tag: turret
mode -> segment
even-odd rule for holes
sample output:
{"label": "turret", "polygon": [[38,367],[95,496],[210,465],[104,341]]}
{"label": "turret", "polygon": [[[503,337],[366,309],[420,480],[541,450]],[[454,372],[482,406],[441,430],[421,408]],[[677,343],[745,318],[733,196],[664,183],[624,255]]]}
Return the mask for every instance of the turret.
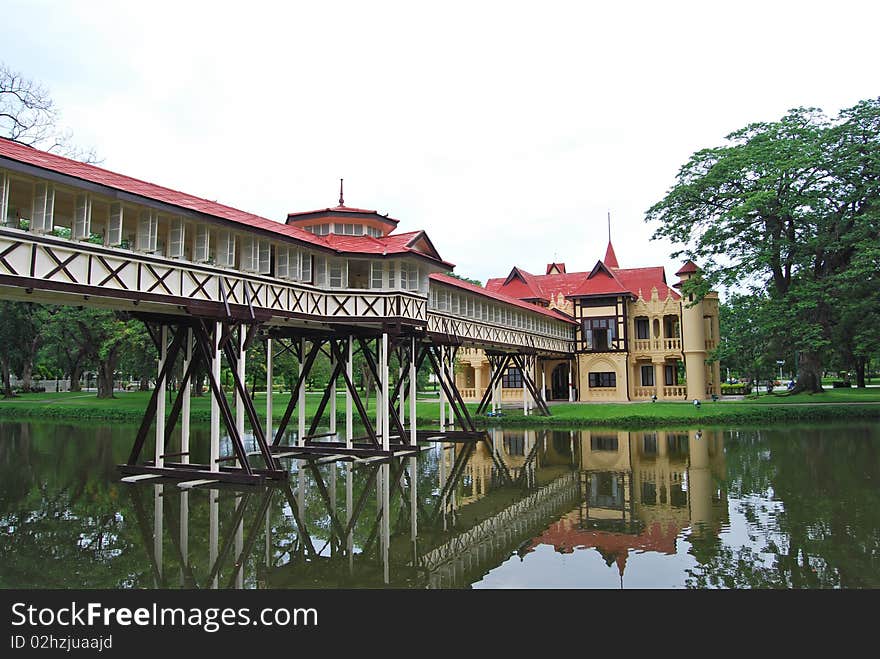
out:
{"label": "turret", "polygon": [[[681,301],[682,350],[684,356],[687,385],[687,396],[689,400],[707,398],[706,377],[706,359],[707,355],[703,304],[702,300],[696,301],[694,294],[687,294],[683,293]],[[687,261],[676,274],[682,280],[674,286],[680,290],[687,280],[700,277],[698,267],[691,261]]]}

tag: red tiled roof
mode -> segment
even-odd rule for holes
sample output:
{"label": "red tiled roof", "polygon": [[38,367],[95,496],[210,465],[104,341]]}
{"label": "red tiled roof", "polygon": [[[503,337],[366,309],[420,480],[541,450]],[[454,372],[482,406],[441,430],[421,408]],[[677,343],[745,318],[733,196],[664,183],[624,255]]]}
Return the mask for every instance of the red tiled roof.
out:
{"label": "red tiled roof", "polygon": [[[617,294],[622,290],[638,296],[640,289],[645,299],[650,298],[652,288],[656,286],[660,299],[666,299],[668,294],[674,299],[679,299],[680,295],[666,284],[664,269],[659,267],[623,269],[611,269],[620,285],[617,289],[605,279],[607,290],[603,291],[600,285],[604,281],[594,276],[589,284],[587,278],[590,273],[584,272],[576,272],[553,275],[533,276],[540,288],[546,295],[555,297],[561,292],[566,298],[577,294],[594,295],[605,293]],[[504,285],[505,278],[494,278],[487,281],[486,288],[491,291],[511,295],[511,288]]]}
{"label": "red tiled roof", "polygon": [[470,292],[529,311],[547,316],[556,320],[561,320],[573,324],[577,323],[567,316],[555,310],[550,310],[540,306],[525,302],[519,299],[503,294],[495,292],[448,275],[437,273],[430,274],[430,279],[445,284]]}
{"label": "red tiled roof", "polygon": [[590,296],[613,295],[625,294],[630,292],[620,281],[615,275],[615,271],[607,267],[600,261],[596,265],[589,275],[584,279],[579,287],[569,295],[573,297]]}
{"label": "red tiled roof", "polygon": [[369,218],[384,222],[396,226],[399,222],[398,220],[378,213],[378,211],[344,206],[336,206],[338,207],[288,213],[287,217],[287,221],[297,221],[311,218],[305,216],[312,216],[317,217],[328,216],[365,215],[374,216]]}
{"label": "red tiled roof", "polygon": [[611,241],[609,240],[607,247],[605,256],[603,260],[604,264],[610,268],[619,268],[619,264],[612,245]]}
{"label": "red tiled roof", "polygon": [[551,270],[555,268],[558,272],[552,274],[565,274],[566,270],[565,263],[551,263],[547,265],[545,275],[551,274]]}
{"label": "red tiled roof", "polygon": [[655,267],[622,269],[614,271],[618,278],[630,292],[637,296],[640,292],[645,299],[650,299],[652,287],[657,287],[659,299],[663,300],[670,296],[674,299],[680,299],[680,295],[666,283],[664,267],[660,266]]}
{"label": "red tiled roof", "polygon": [[386,255],[407,253],[431,259],[452,268],[453,264],[443,261],[433,248],[430,252],[414,249],[414,245],[423,237],[430,243],[424,231],[419,230],[405,233],[393,234],[378,238],[367,235],[355,236],[330,234],[323,237],[327,244],[337,251],[345,253],[374,254]]}
{"label": "red tiled roof", "polygon": [[[124,192],[235,223],[285,236],[309,244],[331,250],[350,253],[377,254],[387,253],[391,254],[412,253],[437,261],[446,266],[453,267],[450,263],[443,261],[436,252],[432,255],[411,248],[412,236],[425,233],[420,231],[377,239],[367,236],[318,236],[297,227],[265,218],[218,203],[120,174],[98,167],[39,150],[4,138],[0,138],[0,158],[5,158]],[[374,213],[357,209],[347,209],[356,211]],[[382,216],[377,216],[383,219],[398,222]]]}
{"label": "red tiled roof", "polygon": [[536,276],[522,269],[515,266],[504,282],[504,290],[506,295],[520,299],[549,301],[537,280]]}
{"label": "red tiled roof", "polygon": [[677,276],[684,274],[690,274],[694,273],[698,271],[698,267],[694,264],[692,260],[688,260],[675,274]]}

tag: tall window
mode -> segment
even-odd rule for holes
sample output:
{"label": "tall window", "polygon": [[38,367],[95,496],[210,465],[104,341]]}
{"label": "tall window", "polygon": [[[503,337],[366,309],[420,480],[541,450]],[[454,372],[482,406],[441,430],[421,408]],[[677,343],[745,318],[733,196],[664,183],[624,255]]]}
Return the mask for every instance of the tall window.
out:
{"label": "tall window", "polygon": [[665,386],[674,386],[678,384],[677,373],[677,369],[675,365],[665,365],[664,369],[665,371]]}
{"label": "tall window", "polygon": [[138,251],[153,252],[157,249],[158,223],[158,214],[152,211],[141,211],[139,218],[137,234],[137,247]]}
{"label": "tall window", "polygon": [[654,365],[642,365],[641,368],[641,382],[642,386],[654,386],[655,383],[654,378]]}
{"label": "tall window", "polygon": [[185,226],[183,218],[172,218],[169,224],[169,233],[168,256],[172,258],[184,258],[185,252]]}
{"label": "tall window", "polygon": [[589,388],[612,388],[616,387],[616,372],[589,372]]}
{"label": "tall window", "polygon": [[[199,262],[207,262],[210,257],[210,236],[208,226],[204,225],[197,225],[194,240],[194,261]],[[120,217],[121,219],[121,210]]]}
{"label": "tall window", "polygon": [[519,368],[511,367],[502,375],[502,388],[522,388],[523,384],[522,378],[522,374]]}
{"label": "tall window", "polygon": [[637,339],[650,339],[650,322],[648,318],[635,318],[635,330]]}
{"label": "tall window", "polygon": [[617,323],[615,318],[589,318],[583,320],[583,325],[584,335],[588,350],[599,351],[610,350],[615,337],[616,327]]}
{"label": "tall window", "polygon": [[122,243],[122,239],[123,218],[124,212],[121,203],[114,203],[110,205],[106,242],[106,246],[116,246]]}

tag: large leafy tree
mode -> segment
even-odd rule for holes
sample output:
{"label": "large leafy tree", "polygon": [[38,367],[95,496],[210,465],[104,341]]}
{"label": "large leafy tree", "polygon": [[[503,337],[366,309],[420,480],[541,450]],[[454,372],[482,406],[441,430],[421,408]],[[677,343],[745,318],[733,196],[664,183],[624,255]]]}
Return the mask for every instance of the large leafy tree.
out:
{"label": "large leafy tree", "polygon": [[[799,354],[797,390],[821,391],[822,358],[831,345],[833,330],[839,319],[835,289],[839,293],[865,246],[879,239],[878,222],[880,131],[880,99],[864,101],[840,113],[833,122],[813,107],[792,110],[777,122],[752,124],[727,136],[725,145],[697,151],[681,169],[667,196],[648,210],[646,220],[660,224],[653,237],[668,239],[685,247],[674,255],[685,253],[702,263],[705,271],[698,294],[717,284],[744,287],[766,295],[776,341]],[[868,308],[873,299],[851,297],[850,302]],[[856,290],[848,289],[842,292],[856,296]]]}

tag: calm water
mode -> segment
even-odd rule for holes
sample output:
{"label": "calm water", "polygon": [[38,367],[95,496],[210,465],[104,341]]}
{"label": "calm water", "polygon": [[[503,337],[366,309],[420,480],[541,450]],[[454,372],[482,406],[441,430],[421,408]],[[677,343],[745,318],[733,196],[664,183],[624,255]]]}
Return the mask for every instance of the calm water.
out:
{"label": "calm water", "polygon": [[[542,431],[491,431],[491,443],[436,445],[415,458],[384,465],[302,467],[290,463],[290,484],[278,487],[181,491],[173,484],[119,484],[115,466],[126,459],[136,427],[0,422],[0,587],[245,588],[331,587],[494,588],[746,588],[753,587],[848,588],[880,587],[880,429],[863,425],[690,432]],[[195,452],[207,450],[207,430],[195,430]]]}

